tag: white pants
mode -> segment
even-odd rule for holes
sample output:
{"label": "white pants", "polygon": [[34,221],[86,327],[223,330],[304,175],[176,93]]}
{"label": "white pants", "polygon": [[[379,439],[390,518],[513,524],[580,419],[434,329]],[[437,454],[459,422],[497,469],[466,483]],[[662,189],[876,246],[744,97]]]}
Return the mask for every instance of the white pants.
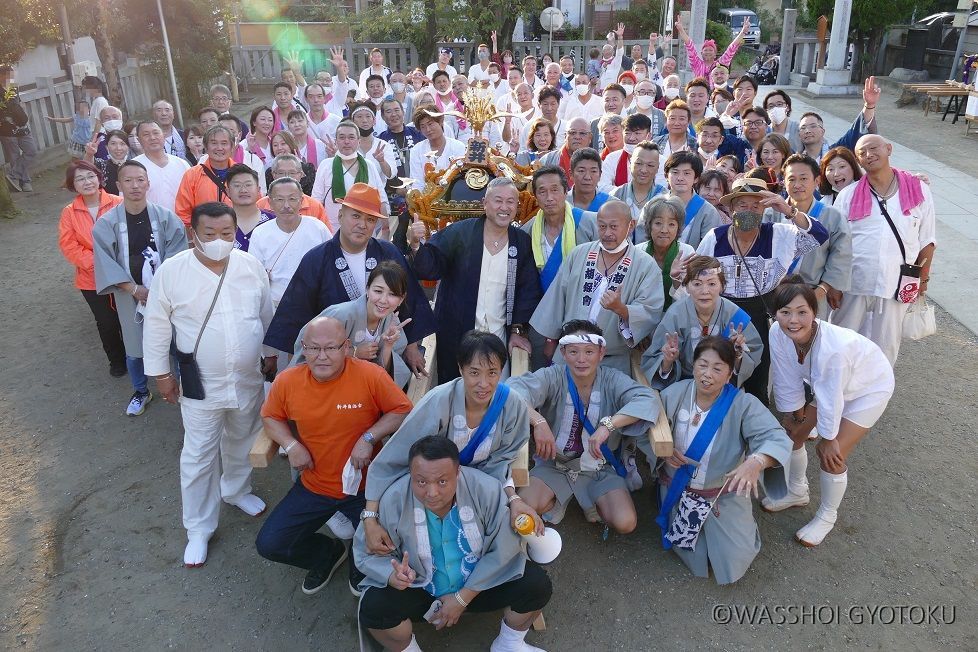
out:
{"label": "white pants", "polygon": [[263,393],[260,389],[244,408],[204,409],[189,405],[187,401],[181,402],[181,412],[185,431],[180,465],[183,524],[189,534],[209,537],[217,529],[221,500],[233,500],[251,492],[251,468],[248,455],[261,427],[260,409],[263,401]]}
{"label": "white pants", "polygon": [[831,323],[857,331],[878,345],[893,367],[896,363],[902,339],[903,321],[909,305],[899,302],[894,299],[845,293],[840,308],[832,312]]}

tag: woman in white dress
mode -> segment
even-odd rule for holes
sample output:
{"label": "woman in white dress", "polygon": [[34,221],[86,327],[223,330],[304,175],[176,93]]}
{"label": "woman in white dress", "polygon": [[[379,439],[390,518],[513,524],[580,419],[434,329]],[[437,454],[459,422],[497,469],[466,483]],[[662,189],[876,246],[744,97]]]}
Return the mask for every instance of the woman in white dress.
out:
{"label": "woman in white dress", "polygon": [[767,512],[808,505],[807,456],[805,444],[814,425],[819,436],[815,447],[820,465],[820,504],[814,518],[796,533],[796,539],[808,548],[820,544],[836,522],[838,509],[847,487],[847,457],[884,412],[894,388],[894,376],[888,360],[876,344],[856,332],[816,318],[818,302],[814,290],[798,276],[791,276],[774,290],[772,298],[777,323],[772,326],[769,337],[774,393],[777,409],[785,414],[784,425],[794,444],[788,467],[788,493],[781,499],[763,499],[762,506]]}

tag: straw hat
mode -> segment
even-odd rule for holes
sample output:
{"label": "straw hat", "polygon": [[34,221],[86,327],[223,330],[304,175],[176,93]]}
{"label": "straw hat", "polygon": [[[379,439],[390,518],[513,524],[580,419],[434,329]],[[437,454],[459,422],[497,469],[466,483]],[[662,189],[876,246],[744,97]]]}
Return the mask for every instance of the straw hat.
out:
{"label": "straw hat", "polygon": [[377,189],[365,183],[354,183],[348,190],[346,196],[338,202],[359,212],[382,218],[387,218],[381,211],[381,200],[380,195]]}
{"label": "straw hat", "polygon": [[745,178],[741,178],[734,181],[730,193],[722,197],[719,201],[725,206],[729,206],[730,202],[739,197],[756,197],[760,198],[766,196],[762,193],[768,190],[767,184],[763,179]]}

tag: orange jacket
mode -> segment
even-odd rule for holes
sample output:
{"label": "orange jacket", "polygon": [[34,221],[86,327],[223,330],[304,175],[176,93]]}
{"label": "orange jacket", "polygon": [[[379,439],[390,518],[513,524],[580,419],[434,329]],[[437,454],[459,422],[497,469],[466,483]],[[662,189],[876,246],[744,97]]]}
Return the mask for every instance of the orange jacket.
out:
{"label": "orange jacket", "polygon": [[[71,204],[67,205],[62,211],[59,224],[59,246],[65,258],[76,267],[75,286],[82,290],[95,290],[93,245],[92,230],[95,223],[82,196],[78,194]],[[97,215],[100,217],[123,201],[122,197],[111,194],[102,189],[99,195],[99,207]]]}
{"label": "orange jacket", "polygon": [[191,214],[196,206],[203,203],[220,201],[230,206],[232,202],[224,191],[219,194],[218,187],[204,172],[204,167],[208,167],[213,172],[213,168],[206,162],[192,167],[184,173],[175,200],[175,212],[188,228],[191,223]]}
{"label": "orange jacket", "polygon": [[[298,214],[316,218],[331,228],[323,205],[318,201],[307,195],[303,195],[302,203]],[[266,196],[258,200],[257,207],[260,209],[271,212],[269,198]]]}

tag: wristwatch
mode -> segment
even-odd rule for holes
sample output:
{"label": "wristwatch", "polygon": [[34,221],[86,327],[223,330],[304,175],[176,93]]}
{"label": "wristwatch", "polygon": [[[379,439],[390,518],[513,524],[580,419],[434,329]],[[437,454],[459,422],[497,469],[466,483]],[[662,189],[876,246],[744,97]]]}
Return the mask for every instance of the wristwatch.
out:
{"label": "wristwatch", "polygon": [[525,336],[526,334],[523,324],[513,324],[510,329],[511,334],[514,334],[520,336]]}
{"label": "wristwatch", "polygon": [[368,443],[368,444],[373,445],[376,443],[376,439],[372,432],[367,431],[362,435],[362,439]]}
{"label": "wristwatch", "polygon": [[375,519],[379,518],[379,513],[376,511],[363,510],[360,515],[360,520],[363,521],[369,518],[373,518]]}
{"label": "wristwatch", "polygon": [[605,427],[611,432],[615,432],[619,430],[613,423],[610,416],[606,416],[599,420],[599,424]]}

